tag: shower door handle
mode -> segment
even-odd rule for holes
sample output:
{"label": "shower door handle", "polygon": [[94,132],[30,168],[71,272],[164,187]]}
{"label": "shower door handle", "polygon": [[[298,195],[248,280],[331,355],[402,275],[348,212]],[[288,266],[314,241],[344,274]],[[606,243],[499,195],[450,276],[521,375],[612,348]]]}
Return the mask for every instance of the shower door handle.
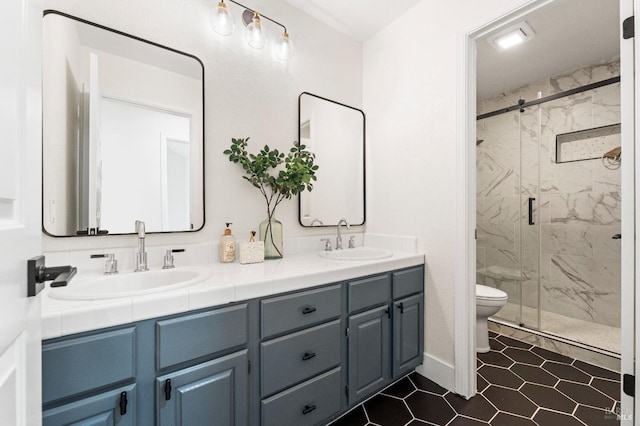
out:
{"label": "shower door handle", "polygon": [[534,225],[533,216],[533,203],[536,199],[532,197],[529,197],[528,200],[528,224],[530,225]]}

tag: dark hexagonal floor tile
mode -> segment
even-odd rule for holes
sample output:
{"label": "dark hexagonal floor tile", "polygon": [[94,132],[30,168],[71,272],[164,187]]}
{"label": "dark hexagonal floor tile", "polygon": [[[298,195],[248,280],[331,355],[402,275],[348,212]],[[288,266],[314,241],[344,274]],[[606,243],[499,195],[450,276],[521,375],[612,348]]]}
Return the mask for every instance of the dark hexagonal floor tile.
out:
{"label": "dark hexagonal floor tile", "polygon": [[561,363],[570,364],[575,360],[564,355],[553,352],[543,348],[534,346],[531,350],[533,352],[545,359],[548,360]]}
{"label": "dark hexagonal floor tile", "polygon": [[460,414],[487,422],[494,417],[497,412],[494,406],[489,403],[484,396],[478,394],[468,400],[453,393],[448,393],[445,398],[458,414]]}
{"label": "dark hexagonal floor tile", "polygon": [[483,377],[478,374],[477,375],[477,392],[479,393],[481,392],[489,386],[489,384]]}
{"label": "dark hexagonal floor tile", "polygon": [[490,386],[482,393],[486,398],[490,402],[500,410],[506,412],[526,417],[531,417],[537,408],[536,406],[519,392],[497,386]]}
{"label": "dark hexagonal floor tile", "polygon": [[560,381],[555,388],[563,393],[570,398],[579,403],[582,404],[597,408],[606,409],[604,410],[613,408],[615,401],[602,393],[591,387],[583,384],[568,382],[564,381]]}
{"label": "dark hexagonal floor tile", "polygon": [[489,345],[491,349],[491,350],[498,351],[498,352],[503,350],[506,346],[506,345],[499,341],[495,339],[489,339]]}
{"label": "dark hexagonal floor tile", "polygon": [[583,426],[582,422],[573,417],[569,415],[547,410],[540,409],[532,419],[540,425]]}
{"label": "dark hexagonal floor tile", "polygon": [[507,368],[513,365],[514,361],[502,354],[502,353],[491,351],[490,352],[477,354],[477,357],[485,364],[489,364],[497,366],[505,367]]}
{"label": "dark hexagonal floor tile", "polygon": [[526,383],[519,391],[540,407],[548,408],[554,410],[560,411],[564,413],[571,414],[577,406],[576,402],[568,398],[554,388],[530,383]]}
{"label": "dark hexagonal floor tile", "polygon": [[440,395],[447,394],[448,390],[440,386],[434,382],[419,374],[414,372],[408,376],[417,389]]}
{"label": "dark hexagonal floor tile", "polygon": [[[439,425],[445,425],[456,416],[455,412],[443,398],[435,395],[420,391],[416,391],[404,400],[412,413],[414,418]],[[374,419],[370,417],[370,420],[378,424]]]}
{"label": "dark hexagonal floor tile", "polygon": [[620,422],[617,418],[617,414],[613,411],[606,411],[582,405],[579,405],[574,414],[578,418],[588,425],[596,425],[609,426],[620,425]]}
{"label": "dark hexagonal floor tile", "polygon": [[331,426],[363,426],[368,424],[368,420],[365,413],[362,405],[358,405],[358,406],[331,424]]}
{"label": "dark hexagonal floor tile", "polygon": [[516,390],[520,388],[524,382],[523,380],[508,369],[489,365],[484,365],[477,371],[489,384],[504,386]]}
{"label": "dark hexagonal floor tile", "polygon": [[620,386],[620,381],[615,381],[597,378],[593,378],[590,384],[593,387],[617,401],[619,401],[621,397]]}
{"label": "dark hexagonal floor tile", "polygon": [[447,425],[448,426],[485,426],[489,425],[489,423],[470,418],[462,416],[457,416],[452,422]]}
{"label": "dark hexagonal floor tile", "polygon": [[364,403],[364,407],[368,415],[370,421],[377,424],[384,425],[405,424],[409,422],[413,417],[405,404],[402,400],[379,394]]}
{"label": "dark hexagonal floor tile", "polygon": [[578,369],[570,365],[550,361],[546,361],[542,366],[542,368],[551,373],[557,377],[565,380],[583,383],[589,383],[592,377]]}
{"label": "dark hexagonal floor tile", "polygon": [[530,419],[512,415],[508,413],[500,412],[491,422],[491,426],[539,426]]}
{"label": "dark hexagonal floor tile", "polygon": [[620,373],[602,368],[579,360],[575,360],[573,365],[586,373],[596,377],[612,380],[620,382],[621,378]]}
{"label": "dark hexagonal floor tile", "polygon": [[507,346],[512,347],[514,347],[524,349],[528,349],[532,348],[533,345],[528,343],[517,340],[503,335],[499,335],[496,339],[498,340]]}
{"label": "dark hexagonal floor tile", "polygon": [[417,419],[415,419],[411,421],[407,426],[432,426],[428,423]]}
{"label": "dark hexagonal floor tile", "polygon": [[509,347],[501,352],[506,355],[510,358],[517,362],[523,363],[540,366],[545,360],[540,357],[534,353],[528,350],[516,348]]}
{"label": "dark hexagonal floor tile", "polygon": [[559,379],[546,371],[537,366],[530,365],[517,363],[509,369],[516,374],[525,381],[548,386],[553,386],[558,383]]}
{"label": "dark hexagonal floor tile", "polygon": [[400,398],[404,398],[416,390],[416,388],[408,377],[404,377],[404,378],[398,381],[381,392],[384,394]]}

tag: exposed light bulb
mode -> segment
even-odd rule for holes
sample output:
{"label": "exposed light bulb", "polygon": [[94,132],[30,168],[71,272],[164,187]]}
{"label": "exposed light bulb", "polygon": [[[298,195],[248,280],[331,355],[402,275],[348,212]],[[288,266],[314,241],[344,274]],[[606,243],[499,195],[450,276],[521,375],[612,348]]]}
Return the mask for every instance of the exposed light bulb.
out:
{"label": "exposed light bulb", "polygon": [[281,36],[277,44],[274,45],[275,54],[277,58],[285,61],[290,60],[294,53],[294,44],[290,37],[288,33],[284,32]]}
{"label": "exposed light bulb", "polygon": [[262,49],[266,44],[267,40],[265,31],[263,27],[258,13],[254,11],[254,16],[251,23],[248,24],[246,28],[246,36],[247,42],[250,47],[257,49]]}
{"label": "exposed light bulb", "polygon": [[219,34],[225,36],[229,36],[233,31],[235,27],[235,22],[232,14],[228,10],[226,4],[221,0],[218,4],[216,9],[212,11],[211,20],[211,25],[214,31]]}

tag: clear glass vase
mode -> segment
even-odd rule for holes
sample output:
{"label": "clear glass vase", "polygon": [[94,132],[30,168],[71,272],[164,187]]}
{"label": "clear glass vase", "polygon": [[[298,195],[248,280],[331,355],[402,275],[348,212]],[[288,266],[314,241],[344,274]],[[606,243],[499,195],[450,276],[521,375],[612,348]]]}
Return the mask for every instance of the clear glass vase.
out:
{"label": "clear glass vase", "polygon": [[278,259],[283,257],[283,232],[282,223],[273,217],[271,220],[267,219],[262,222],[259,227],[259,239],[264,242],[264,259]]}

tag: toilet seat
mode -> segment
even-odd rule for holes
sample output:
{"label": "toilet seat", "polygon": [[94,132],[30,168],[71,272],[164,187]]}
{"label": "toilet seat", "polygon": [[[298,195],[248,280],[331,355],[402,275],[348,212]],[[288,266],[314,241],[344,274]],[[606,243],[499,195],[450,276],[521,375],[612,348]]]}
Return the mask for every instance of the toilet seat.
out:
{"label": "toilet seat", "polygon": [[508,297],[504,291],[491,287],[483,285],[476,284],[476,300],[479,301],[485,300],[488,301],[499,301],[503,300],[506,301]]}

